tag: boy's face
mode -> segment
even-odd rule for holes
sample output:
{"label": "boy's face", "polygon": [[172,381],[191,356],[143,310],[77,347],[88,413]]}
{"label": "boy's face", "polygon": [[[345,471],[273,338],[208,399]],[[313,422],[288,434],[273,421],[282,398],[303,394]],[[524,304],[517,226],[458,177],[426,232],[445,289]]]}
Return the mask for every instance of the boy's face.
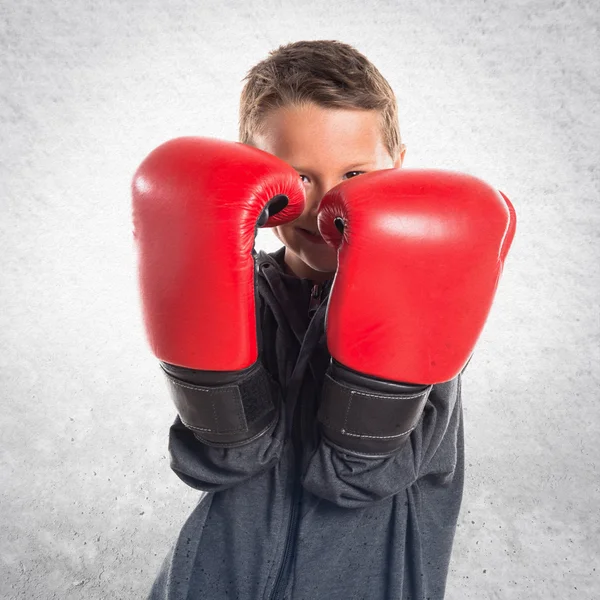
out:
{"label": "boy's face", "polygon": [[[263,119],[264,134],[256,136],[253,141],[257,147],[278,157],[295,168],[304,182],[306,194],[306,204],[303,213],[293,222],[273,228],[275,235],[286,247],[284,260],[288,270],[297,276],[320,282],[332,277],[337,267],[337,252],[318,235],[317,210],[320,201],[327,191],[344,180],[365,172],[401,166],[404,158],[405,150],[404,145],[397,160],[393,161],[384,145],[381,132],[379,111],[323,108],[312,103],[303,107],[289,106],[273,110]],[[308,232],[316,233],[318,237],[313,237]]]}

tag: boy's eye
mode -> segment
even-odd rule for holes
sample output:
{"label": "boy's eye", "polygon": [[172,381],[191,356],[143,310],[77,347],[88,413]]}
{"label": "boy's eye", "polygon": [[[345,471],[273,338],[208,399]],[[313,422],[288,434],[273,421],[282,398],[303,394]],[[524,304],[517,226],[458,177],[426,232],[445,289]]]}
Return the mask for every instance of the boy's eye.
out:
{"label": "boy's eye", "polygon": [[359,171],[352,171],[347,173],[346,174],[347,177],[348,175],[351,176],[347,178],[351,178],[361,174],[365,172]]}

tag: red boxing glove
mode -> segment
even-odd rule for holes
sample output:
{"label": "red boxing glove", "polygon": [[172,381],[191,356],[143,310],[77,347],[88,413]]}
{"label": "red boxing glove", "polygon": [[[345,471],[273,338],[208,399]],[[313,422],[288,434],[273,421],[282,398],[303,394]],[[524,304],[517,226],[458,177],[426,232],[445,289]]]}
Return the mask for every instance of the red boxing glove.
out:
{"label": "red boxing glove", "polygon": [[257,225],[265,208],[269,205],[272,213],[265,226],[275,226],[295,219],[301,214],[304,204],[304,189],[296,171],[275,156],[243,144],[212,139],[187,137],[169,141],[152,151],[138,169],[133,180],[133,210],[134,234],[139,254],[139,282],[145,323],[150,345],[157,358],[169,363],[195,369],[221,371],[239,370],[252,365],[257,357],[254,274],[255,270],[253,251]]}
{"label": "red boxing glove", "polygon": [[[294,220],[302,213],[305,201],[303,184],[293,168],[273,155],[243,144],[207,138],[183,137],[166,142],[150,153],[137,170],[132,183],[134,235],[138,250],[139,284],[144,322],[150,347],[168,374],[176,404],[184,423],[208,439],[212,431],[214,441],[226,439],[216,434],[238,430],[240,440],[248,433],[249,415],[239,423],[222,428],[234,408],[241,415],[245,411],[240,404],[239,383],[243,378],[254,395],[267,396],[264,372],[257,361],[258,353],[254,247],[257,226],[274,226]],[[252,404],[253,418],[270,407],[256,408],[265,401],[258,398]],[[219,418],[213,416],[213,401],[218,402],[227,406]],[[210,386],[222,386],[222,396]],[[178,380],[199,385],[178,385]]]}
{"label": "red boxing glove", "polygon": [[[326,321],[328,347],[333,360],[328,383],[342,379],[372,390],[394,392],[393,383],[421,385],[404,389],[424,392],[417,404],[423,407],[428,385],[448,381],[456,377],[467,363],[489,314],[505,259],[515,233],[516,215],[509,200],[480,179],[466,174],[435,170],[386,169],[361,175],[339,184],[325,195],[319,206],[318,225],[323,238],[338,250],[338,268],[330,296]],[[413,426],[420,411],[416,411],[402,426]]]}

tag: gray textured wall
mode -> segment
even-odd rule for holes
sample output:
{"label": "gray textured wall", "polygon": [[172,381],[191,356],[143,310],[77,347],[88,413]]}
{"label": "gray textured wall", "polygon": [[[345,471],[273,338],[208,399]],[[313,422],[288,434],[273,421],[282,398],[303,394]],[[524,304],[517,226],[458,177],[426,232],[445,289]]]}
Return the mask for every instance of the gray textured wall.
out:
{"label": "gray textured wall", "polygon": [[[517,233],[495,304],[464,382],[468,478],[447,591],[450,599],[600,598],[599,572],[599,283],[599,14],[593,2],[551,0],[422,2],[335,0],[324,8],[322,2],[144,2],[120,1],[38,2],[1,0],[0,19],[1,98],[0,331],[1,388],[0,597],[14,599],[143,598],[165,553],[199,496],[169,470],[166,433],[174,415],[159,368],[146,345],[138,305],[130,215],[129,181],[138,163],[155,145],[178,135],[207,135],[236,140],[238,100],[246,70],[280,44],[300,39],[338,39],[355,45],[379,67],[397,93],[408,167],[437,167],[468,172],[487,180],[512,198],[519,217]],[[259,247],[274,249],[279,245],[269,232],[259,233]]]}

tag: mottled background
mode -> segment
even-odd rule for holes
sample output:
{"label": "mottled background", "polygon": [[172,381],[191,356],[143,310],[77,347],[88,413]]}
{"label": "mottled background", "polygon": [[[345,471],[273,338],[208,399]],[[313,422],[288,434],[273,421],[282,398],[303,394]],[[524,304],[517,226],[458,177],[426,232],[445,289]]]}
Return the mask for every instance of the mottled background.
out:
{"label": "mottled background", "polygon": [[[408,149],[404,166],[446,168],[476,174],[509,195],[518,213],[518,230],[493,309],[464,381],[467,459],[466,489],[448,584],[450,600],[600,598],[599,464],[600,262],[599,158],[599,14],[594,2],[545,0],[367,2],[355,0],[320,2],[76,1],[2,0],[0,7],[1,117],[0,236],[0,425],[0,597],[10,599],[143,599],[163,557],[200,495],[170,472],[166,437],[175,413],[158,365],[146,345],[137,296],[129,194],[130,177],[143,157],[160,142],[181,135],[205,135],[236,140],[239,95],[246,70],[281,44],[300,39],[338,39],[354,45],[376,64],[397,93],[403,137]],[[262,231],[257,246],[271,250],[280,246],[270,232]]]}

